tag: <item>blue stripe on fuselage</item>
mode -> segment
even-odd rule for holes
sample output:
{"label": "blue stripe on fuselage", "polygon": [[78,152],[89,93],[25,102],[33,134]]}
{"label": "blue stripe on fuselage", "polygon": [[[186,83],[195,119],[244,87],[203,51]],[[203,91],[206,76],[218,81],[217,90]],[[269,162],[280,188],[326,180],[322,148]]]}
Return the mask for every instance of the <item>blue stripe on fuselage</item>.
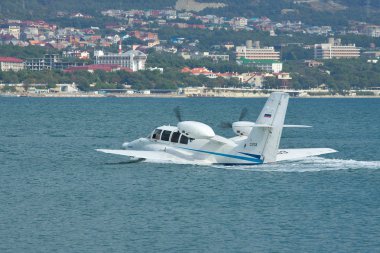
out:
{"label": "blue stripe on fuselage", "polygon": [[258,164],[264,163],[263,162],[263,160],[257,158],[251,157],[247,157],[243,156],[233,155],[222,153],[215,152],[203,150],[194,149],[190,148],[186,148],[182,147],[182,149],[184,149],[198,152],[203,153],[210,154],[218,156],[226,157],[236,159],[248,161],[257,163]]}
{"label": "blue stripe on fuselage", "polygon": [[228,166],[241,166],[254,165],[258,165],[262,163],[213,163],[213,165]]}
{"label": "blue stripe on fuselage", "polygon": [[256,159],[261,159],[261,156],[259,155],[242,152],[239,152],[239,153],[253,157],[258,158]]}

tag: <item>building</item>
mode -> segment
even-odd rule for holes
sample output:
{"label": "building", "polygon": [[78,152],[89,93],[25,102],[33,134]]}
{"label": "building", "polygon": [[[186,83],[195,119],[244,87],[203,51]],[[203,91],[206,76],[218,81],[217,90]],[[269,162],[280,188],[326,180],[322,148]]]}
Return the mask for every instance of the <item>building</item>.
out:
{"label": "building", "polygon": [[363,54],[366,58],[373,59],[379,59],[380,57],[380,51],[366,51],[368,52],[364,52]]}
{"label": "building", "polygon": [[50,92],[63,93],[78,93],[79,91],[75,83],[71,83],[73,84],[56,84],[56,87],[50,89]]}
{"label": "building", "polygon": [[304,62],[306,66],[311,67],[316,67],[323,66],[324,64],[323,62],[312,60],[305,60]]}
{"label": "building", "polygon": [[16,26],[12,25],[10,27],[9,25],[8,32],[8,33],[18,40],[19,38],[20,40],[20,26]]}
{"label": "building", "polygon": [[237,46],[236,49],[236,58],[238,59],[242,57],[246,59],[253,60],[280,60],[280,53],[274,50],[274,47],[260,47],[260,45],[258,41],[257,40],[254,44],[251,40],[246,41],[246,46]]}
{"label": "building", "polygon": [[66,51],[62,51],[64,52],[62,54],[64,58],[76,58],[84,60],[88,60],[90,57],[90,53],[88,51],[74,50],[70,50]]}
{"label": "building", "polygon": [[288,89],[289,87],[289,83],[292,79],[292,78],[289,73],[280,73],[277,75],[277,79],[281,81],[281,83],[280,88],[283,89]]}
{"label": "building", "polygon": [[120,65],[116,64],[95,64],[91,65],[77,66],[70,67],[64,70],[64,72],[69,73],[71,73],[79,71],[87,71],[91,73],[95,73],[93,72],[98,71],[113,72],[123,70],[123,71],[132,72],[132,70],[127,67],[121,67]]}
{"label": "building", "polygon": [[364,32],[365,30],[365,35],[373,37],[380,37],[380,26],[376,25],[369,25],[365,27]]}
{"label": "building", "polygon": [[63,70],[67,68],[76,66],[83,65],[83,63],[71,62],[66,62],[62,61],[62,58],[57,54],[47,54],[42,58],[35,58],[27,59],[26,62],[26,67],[28,70],[37,71],[46,70],[50,70],[54,69]]}
{"label": "building", "polygon": [[248,22],[248,20],[246,18],[242,17],[236,17],[231,20],[231,25],[236,28],[242,28],[246,26],[247,26]]}
{"label": "building", "polygon": [[225,43],[224,46],[227,50],[229,50],[235,47],[235,45],[231,42],[227,42],[229,43]]}
{"label": "building", "polygon": [[129,68],[133,71],[144,70],[145,68],[145,63],[147,59],[147,55],[140,51],[136,50],[131,50],[124,53],[119,53],[117,54],[113,53],[105,54],[101,51],[96,52],[95,57],[95,64],[100,64],[104,65],[115,64],[120,66],[121,67],[125,67]]}
{"label": "building", "polygon": [[211,54],[208,52],[198,52],[185,54],[187,53],[184,52],[181,54],[184,59],[193,59],[198,60],[203,58],[207,58],[211,59],[216,62],[223,61],[229,61],[229,55],[217,54]]}
{"label": "building", "polygon": [[262,88],[263,85],[264,75],[260,73],[248,72],[249,73],[244,73],[237,75],[237,77],[241,83],[249,85],[252,87],[258,88]]}
{"label": "building", "polygon": [[0,70],[3,71],[17,71],[25,69],[25,64],[24,60],[12,57],[0,57]]}
{"label": "building", "polygon": [[355,46],[355,44],[343,45],[341,44],[341,40],[339,39],[329,38],[329,39],[328,43],[320,44],[315,44],[314,47],[314,58],[317,59],[348,58],[356,58],[360,57],[360,49]]}
{"label": "building", "polygon": [[237,63],[243,65],[255,67],[265,72],[269,72],[278,73],[282,71],[283,65],[280,61],[276,60],[265,59],[255,60],[247,59],[243,57],[237,60]]}

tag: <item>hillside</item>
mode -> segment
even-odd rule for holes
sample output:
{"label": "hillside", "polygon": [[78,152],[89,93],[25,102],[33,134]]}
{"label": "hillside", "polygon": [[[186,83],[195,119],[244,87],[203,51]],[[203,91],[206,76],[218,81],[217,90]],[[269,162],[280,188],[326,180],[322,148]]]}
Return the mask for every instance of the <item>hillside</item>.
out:
{"label": "hillside", "polygon": [[[307,24],[322,25],[345,26],[349,20],[365,21],[371,23],[380,24],[380,1],[376,0],[278,0],[220,0],[216,1],[206,0],[198,0],[191,3],[198,2],[200,6],[214,6],[213,3],[220,8],[199,8],[201,14],[214,14],[229,17],[237,16],[254,17],[266,16],[274,20],[300,20]],[[173,8],[176,4],[177,0],[147,0],[143,1],[127,0],[116,0],[112,1],[106,0],[40,0],[1,0],[0,9],[0,17],[9,18],[32,19],[53,19],[58,11],[65,11],[69,12],[78,11],[95,16],[100,15],[100,10],[111,9],[160,9],[169,7]]]}
{"label": "hillside", "polygon": [[[345,26],[349,20],[364,21],[371,23],[380,24],[380,1],[376,0],[301,0],[218,0],[218,2],[227,4],[227,7],[220,9],[206,9],[203,13],[222,15],[231,17],[236,16],[255,17],[266,16],[274,20],[300,20],[307,24],[322,25]],[[208,2],[208,0],[199,0],[199,2]]]}
{"label": "hillside", "polygon": [[100,13],[100,11],[108,9],[157,9],[176,5],[176,0],[161,0],[157,1],[151,0],[140,1],[132,0],[111,0],[113,1],[105,0],[61,0],[1,0],[0,9],[0,15],[9,18],[42,18],[47,19],[55,16],[57,11],[65,11],[69,12],[76,11],[85,12],[86,14],[95,15]]}

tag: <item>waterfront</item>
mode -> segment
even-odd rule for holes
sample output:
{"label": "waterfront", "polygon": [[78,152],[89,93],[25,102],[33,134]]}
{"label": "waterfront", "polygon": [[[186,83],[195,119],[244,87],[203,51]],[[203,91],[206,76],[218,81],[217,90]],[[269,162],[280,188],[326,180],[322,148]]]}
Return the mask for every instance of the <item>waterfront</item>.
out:
{"label": "waterfront", "polygon": [[195,87],[188,87],[185,88],[162,93],[148,90],[144,91],[136,91],[126,92],[123,90],[112,90],[112,92],[61,92],[32,93],[30,92],[12,92],[5,93],[0,92],[0,97],[25,97],[48,98],[107,98],[111,97],[128,98],[176,98],[199,97],[232,98],[267,98],[271,92],[288,92],[292,97],[307,98],[380,98],[380,89],[366,90],[350,90],[345,92],[345,94],[336,93],[331,91],[319,89],[302,90],[280,89],[268,89],[242,88],[217,88]]}
{"label": "waterfront", "polygon": [[1,127],[0,168],[0,201],[2,208],[0,215],[0,252],[7,252],[164,252],[194,251],[223,252],[374,252],[380,251],[379,179],[380,157],[378,128],[380,124],[380,99],[290,99],[286,123],[312,125],[313,129],[285,129],[282,147],[330,147],[340,151],[322,158],[259,167],[225,168],[138,163],[125,165],[125,158],[94,152],[95,148],[119,148],[123,141],[145,136],[159,124],[177,124],[172,110],[177,104],[182,107],[184,120],[197,120],[210,124],[220,135],[231,136],[232,130],[218,128],[220,121],[236,120],[242,107],[249,107],[249,119],[255,120],[266,99],[198,98],[161,98],[0,98]]}

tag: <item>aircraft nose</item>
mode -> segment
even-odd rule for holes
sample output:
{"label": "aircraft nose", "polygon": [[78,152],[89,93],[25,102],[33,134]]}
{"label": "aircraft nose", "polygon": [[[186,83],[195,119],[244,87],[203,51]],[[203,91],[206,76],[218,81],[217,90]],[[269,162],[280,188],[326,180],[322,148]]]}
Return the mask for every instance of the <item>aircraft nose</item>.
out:
{"label": "aircraft nose", "polygon": [[123,148],[127,149],[128,147],[129,142],[124,142],[122,145]]}

